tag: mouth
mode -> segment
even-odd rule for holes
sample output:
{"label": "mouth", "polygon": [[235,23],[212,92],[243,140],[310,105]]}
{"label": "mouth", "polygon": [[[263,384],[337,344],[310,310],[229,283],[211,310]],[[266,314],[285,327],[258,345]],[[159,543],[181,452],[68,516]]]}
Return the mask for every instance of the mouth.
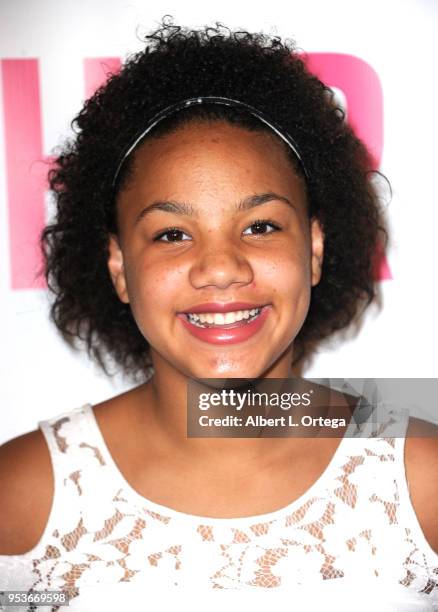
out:
{"label": "mouth", "polygon": [[191,306],[190,310],[178,313],[177,317],[190,335],[203,342],[214,345],[227,345],[238,344],[256,336],[263,330],[272,310],[272,304],[253,304],[245,302],[224,303],[216,302],[208,302],[208,303]]}
{"label": "mouth", "polygon": [[188,322],[193,325],[200,328],[215,328],[226,329],[243,326],[253,322],[260,316],[263,307],[262,306],[247,310],[239,310],[222,313],[209,312],[207,313],[184,313],[185,316]]}

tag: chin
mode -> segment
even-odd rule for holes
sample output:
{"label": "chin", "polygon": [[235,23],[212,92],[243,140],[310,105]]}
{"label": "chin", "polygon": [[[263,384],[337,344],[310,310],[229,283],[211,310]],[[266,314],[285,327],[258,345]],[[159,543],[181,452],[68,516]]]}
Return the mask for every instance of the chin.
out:
{"label": "chin", "polygon": [[204,364],[195,371],[191,377],[196,380],[205,379],[220,379],[217,384],[220,385],[220,380],[227,379],[245,379],[254,380],[262,377],[267,371],[269,367],[258,367],[254,365],[248,366],[238,366],[240,365],[221,361],[219,357],[214,358],[215,364]]}
{"label": "chin", "polygon": [[243,376],[225,376],[221,377],[217,376],[208,376],[192,377],[192,383],[198,384],[207,389],[218,390],[235,388],[246,387],[248,383],[258,379],[258,377],[248,377],[241,375]]}

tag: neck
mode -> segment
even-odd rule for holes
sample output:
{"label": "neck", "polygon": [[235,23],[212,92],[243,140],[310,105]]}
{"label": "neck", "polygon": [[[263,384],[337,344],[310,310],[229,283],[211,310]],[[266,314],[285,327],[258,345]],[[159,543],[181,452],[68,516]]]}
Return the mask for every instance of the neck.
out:
{"label": "neck", "polygon": [[[286,442],[277,438],[234,438],[214,437],[221,434],[221,428],[208,427],[208,438],[187,438],[187,390],[190,378],[177,370],[159,356],[154,354],[154,374],[151,380],[141,387],[140,404],[148,429],[163,452],[167,450],[188,460],[193,459],[205,461],[220,460],[221,464],[228,463],[232,466],[237,461],[252,461],[262,456],[266,458],[267,451],[272,450],[278,451]],[[293,376],[291,368],[292,355],[290,349],[286,355],[263,374],[262,378],[289,378]],[[147,412],[143,411],[147,405]]]}

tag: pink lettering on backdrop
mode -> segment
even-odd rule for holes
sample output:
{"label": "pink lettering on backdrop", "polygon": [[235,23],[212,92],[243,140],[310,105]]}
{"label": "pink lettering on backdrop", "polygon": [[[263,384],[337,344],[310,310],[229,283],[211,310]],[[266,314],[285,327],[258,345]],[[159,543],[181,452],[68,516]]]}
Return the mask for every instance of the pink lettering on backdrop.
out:
{"label": "pink lettering on backdrop", "polygon": [[37,269],[41,264],[36,238],[45,223],[45,209],[44,202],[45,186],[41,171],[47,172],[47,168],[43,162],[38,59],[16,60],[10,59],[1,61],[3,94],[5,141],[7,194],[9,223],[9,244],[11,283],[12,289],[22,289],[44,287],[42,279],[35,280]]}
{"label": "pink lettering on backdrop", "polygon": [[[341,90],[346,100],[348,122],[358,136],[366,145],[372,157],[374,168],[378,169],[381,162],[383,147],[383,96],[381,84],[378,76],[374,69],[362,59],[352,55],[335,53],[311,53],[303,57],[309,70],[330,86]],[[382,244],[375,253],[374,262],[374,277],[380,281],[393,279]]]}
{"label": "pink lettering on backdrop", "polygon": [[381,84],[377,74],[371,66],[363,60],[357,57],[345,54],[333,53],[311,53],[304,58],[307,68],[325,83],[342,91],[345,96],[347,103],[348,122],[361,140],[365,143],[372,156],[376,170],[380,165],[383,147],[383,97]]}
{"label": "pink lettering on backdrop", "polygon": [[[42,149],[42,117],[40,99],[39,63],[37,59],[6,59],[1,61],[5,138],[7,198],[9,223],[10,283],[12,289],[38,289],[46,286],[42,276],[38,275],[42,262],[38,241],[38,237],[46,222],[45,213],[45,193],[47,189],[47,173],[50,166],[51,158],[44,155]],[[85,60],[84,68],[87,96],[92,94],[96,88],[106,80],[109,71],[117,71],[120,67],[120,58],[100,58]]]}
{"label": "pink lettering on backdrop", "polygon": [[[38,59],[9,59],[1,61],[3,88],[6,156],[7,199],[8,203],[11,282],[12,289],[35,289],[45,287],[42,278],[35,275],[42,264],[38,246],[38,237],[45,223],[45,192],[47,188],[46,177],[50,158],[44,156],[42,150],[42,119],[40,101]],[[364,61],[353,56],[331,53],[313,53],[306,56],[306,63],[311,71],[329,85],[340,89],[345,95],[349,122],[370,150],[377,169],[380,163],[383,146],[383,106],[380,82],[374,70]],[[120,68],[120,58],[88,58],[84,60],[85,97],[89,97],[107,78],[109,74],[117,72]],[[377,280],[386,280],[392,277],[383,249],[379,248],[375,258],[375,276]]]}
{"label": "pink lettering on backdrop", "polygon": [[85,97],[87,98],[91,97],[98,88],[105,83],[105,82],[110,75],[116,73],[120,70],[121,64],[120,58],[85,58],[84,63],[85,91]]}

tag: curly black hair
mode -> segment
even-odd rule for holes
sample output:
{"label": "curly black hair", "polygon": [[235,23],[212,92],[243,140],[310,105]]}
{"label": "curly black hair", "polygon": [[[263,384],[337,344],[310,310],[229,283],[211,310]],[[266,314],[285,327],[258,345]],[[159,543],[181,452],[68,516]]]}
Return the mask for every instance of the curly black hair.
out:
{"label": "curly black hair", "polygon": [[[145,49],[128,59],[119,73],[114,75],[89,99],[72,123],[76,136],[65,143],[49,173],[49,183],[56,202],[54,221],[45,227],[40,237],[44,263],[42,271],[55,298],[51,305],[50,317],[70,345],[75,346],[77,338],[84,343],[90,356],[96,360],[108,376],[108,357],[130,377],[150,371],[149,345],[137,327],[128,304],[122,303],[116,293],[107,268],[109,232],[117,233],[117,194],[129,176],[130,162],[125,163],[116,191],[111,184],[122,152],[156,112],[173,103],[200,95],[229,97],[254,106],[290,133],[298,144],[308,175],[306,181],[309,215],[319,218],[325,234],[324,256],[321,281],[312,290],[309,313],[296,339],[295,363],[318,341],[347,326],[375,299],[374,258],[382,233],[386,236],[378,199],[372,180],[372,162],[365,147],[344,120],[344,113],[335,103],[332,91],[308,71],[293,42],[262,34],[230,30],[221,25],[194,30],[181,28],[165,17],[159,29],[145,37]],[[153,137],[172,130],[181,122],[210,116],[240,124],[248,129],[268,130],[261,122],[241,112],[218,107],[209,109],[198,106],[185,116],[175,117],[158,127]],[[291,154],[297,172],[302,171]]]}

